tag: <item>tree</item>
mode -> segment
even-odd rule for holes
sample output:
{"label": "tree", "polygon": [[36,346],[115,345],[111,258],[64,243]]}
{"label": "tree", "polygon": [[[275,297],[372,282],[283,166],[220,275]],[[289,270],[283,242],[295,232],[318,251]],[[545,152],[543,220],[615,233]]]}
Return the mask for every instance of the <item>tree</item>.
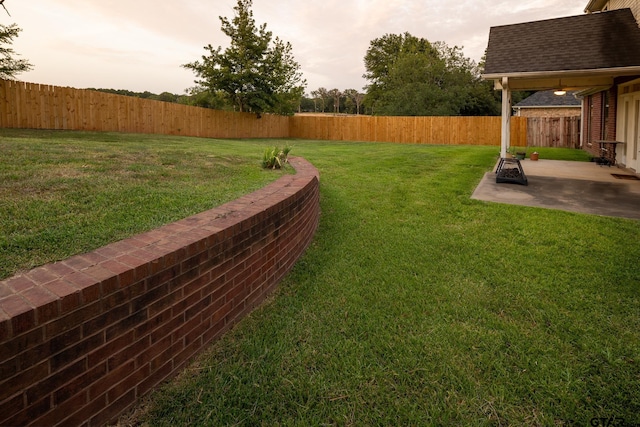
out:
{"label": "tree", "polygon": [[317,112],[317,100],[309,95],[303,95],[300,105],[300,111],[298,112]]}
{"label": "tree", "polygon": [[175,94],[165,91],[155,97],[154,99],[165,102],[176,103],[177,103],[179,96]]}
{"label": "tree", "polygon": [[321,105],[321,112],[325,112],[326,110],[327,101],[331,98],[327,89],[323,87],[321,87],[316,90],[311,92],[311,94],[316,100],[320,101]]}
{"label": "tree", "polygon": [[427,40],[406,33],[402,35],[387,35],[372,41],[365,57],[365,65],[367,73],[363,76],[372,82],[368,87],[365,102],[376,114],[395,115],[482,115],[499,113],[499,106],[485,82],[481,80],[478,66],[471,60],[465,57],[459,47],[449,47],[443,42],[431,43]]}
{"label": "tree", "polygon": [[282,114],[292,114],[298,106],[306,84],[302,77],[299,64],[294,60],[291,44],[278,38],[272,39],[272,33],[266,30],[266,23],[257,27],[251,10],[252,0],[239,0],[234,8],[235,14],[232,20],[219,16],[222,24],[221,31],[231,39],[230,46],[223,51],[221,47],[215,48],[208,44],[205,48],[209,55],[203,55],[202,60],[182,65],[184,68],[191,69],[199,79],[195,83],[214,93],[222,91],[240,112],[272,112]]}
{"label": "tree", "polygon": [[340,102],[342,98],[343,94],[342,93],[339,89],[335,88],[328,92],[329,96],[332,98],[333,102],[334,113],[339,113],[340,111]]}
{"label": "tree", "polygon": [[355,106],[355,110],[356,114],[360,115],[360,108],[363,102],[365,95],[361,93],[355,89],[348,89],[344,91],[344,94],[351,103]]}
{"label": "tree", "polygon": [[364,78],[371,81],[373,85],[383,86],[386,78],[392,70],[395,63],[402,54],[421,54],[432,55],[435,53],[433,48],[429,42],[425,39],[419,39],[407,32],[401,35],[387,34],[380,38],[372,40],[364,58],[365,66],[367,72],[363,75]]}
{"label": "tree", "polygon": [[399,58],[403,55],[431,55],[433,50],[431,44],[425,39],[419,39],[407,32],[399,35],[395,34],[387,34],[379,38],[372,40],[364,58],[366,73],[362,76],[372,83],[366,87],[367,91],[365,99],[365,103],[370,107],[372,111],[376,111],[380,103],[382,94],[389,90],[388,85],[389,75],[393,70]]}
{"label": "tree", "polygon": [[221,91],[212,92],[201,87],[193,87],[186,90],[187,95],[179,98],[178,102],[182,104],[219,110],[226,110],[233,111],[233,106],[229,101],[225,94]]}
{"label": "tree", "polygon": [[2,6],[8,15],[11,16],[8,10],[4,4],[4,1],[6,0],[0,0],[0,5],[2,5]]}
{"label": "tree", "polygon": [[0,78],[7,79],[13,79],[15,75],[33,69],[33,65],[26,60],[22,59],[15,59],[16,53],[10,46],[21,30],[15,23],[8,26],[0,24]]}

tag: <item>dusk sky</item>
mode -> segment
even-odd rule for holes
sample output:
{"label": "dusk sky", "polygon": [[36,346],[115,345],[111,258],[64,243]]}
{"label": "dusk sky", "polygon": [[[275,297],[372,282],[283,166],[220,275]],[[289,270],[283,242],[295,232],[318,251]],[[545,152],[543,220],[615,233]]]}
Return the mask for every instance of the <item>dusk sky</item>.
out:
{"label": "dusk sky", "polygon": [[[0,23],[4,25],[15,23],[23,29],[12,48],[35,66],[34,70],[17,76],[18,80],[61,86],[123,89],[159,93],[165,91],[180,94],[193,85],[194,73],[179,66],[201,58],[206,44],[227,47],[229,39],[221,32],[219,16],[232,17],[236,0],[184,0],[180,1],[134,0],[4,0],[10,15],[0,9]],[[386,34],[400,34],[406,32],[433,42],[442,40],[450,46],[461,46],[465,55],[477,62],[482,56],[487,45],[490,26],[501,25],[582,14],[589,0],[470,0],[448,1],[422,0],[253,0],[253,12],[257,24],[266,23],[268,31],[293,45],[293,53],[307,81],[307,93],[320,87],[362,90],[367,83],[361,76],[365,72],[363,59],[371,41]]]}

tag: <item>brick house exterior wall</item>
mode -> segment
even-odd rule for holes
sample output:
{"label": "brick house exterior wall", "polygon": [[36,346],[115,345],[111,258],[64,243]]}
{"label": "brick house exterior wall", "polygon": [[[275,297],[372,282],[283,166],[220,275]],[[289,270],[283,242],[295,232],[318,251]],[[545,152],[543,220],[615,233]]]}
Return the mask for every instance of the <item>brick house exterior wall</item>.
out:
{"label": "brick house exterior wall", "polygon": [[586,96],[583,100],[583,135],[585,135],[583,142],[583,149],[590,153],[593,157],[599,157],[603,155],[600,144],[596,141],[603,141],[601,140],[615,141],[616,137],[616,126],[617,84],[608,90]]}
{"label": "brick house exterior wall", "polygon": [[527,108],[523,107],[519,109],[517,116],[526,117],[573,117],[581,115],[581,107],[573,108]]}
{"label": "brick house exterior wall", "polygon": [[[616,147],[612,145],[605,146],[606,151],[602,151],[603,146],[595,141],[603,140],[616,141],[617,108],[618,104],[617,96],[619,86],[639,76],[616,78],[614,86],[608,90],[588,96],[583,99],[583,132],[584,138],[581,146],[594,157],[604,156],[617,162],[615,151]],[[591,0],[584,11],[590,13],[604,12],[619,9],[629,8],[640,27],[640,0]],[[624,135],[619,136],[624,139]]]}

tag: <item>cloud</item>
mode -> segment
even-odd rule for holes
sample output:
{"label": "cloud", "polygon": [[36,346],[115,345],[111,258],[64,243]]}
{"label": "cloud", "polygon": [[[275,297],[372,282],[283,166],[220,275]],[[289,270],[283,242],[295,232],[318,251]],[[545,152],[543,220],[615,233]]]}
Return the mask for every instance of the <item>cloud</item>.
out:
{"label": "cloud", "polygon": [[[157,92],[168,91],[179,93],[193,85],[194,75],[179,66],[200,58],[207,44],[226,47],[229,39],[220,31],[219,16],[232,17],[236,0],[184,0],[180,2],[161,2],[149,0],[105,0],[97,1],[75,0],[31,0],[9,4],[12,17],[24,31],[14,45],[15,49],[36,66],[35,70],[20,76],[26,81],[82,87],[81,82],[91,82],[93,86]],[[464,46],[465,55],[477,61],[483,56],[491,26],[581,14],[588,0],[520,0],[463,0],[452,2],[429,0],[253,0],[254,18],[258,24],[266,23],[269,31],[293,45],[293,52],[308,82],[308,91],[321,87],[345,89],[350,88],[362,89],[367,82],[361,77],[364,72],[363,59],[371,40],[387,34],[409,33],[433,41],[443,41],[450,45]]]}

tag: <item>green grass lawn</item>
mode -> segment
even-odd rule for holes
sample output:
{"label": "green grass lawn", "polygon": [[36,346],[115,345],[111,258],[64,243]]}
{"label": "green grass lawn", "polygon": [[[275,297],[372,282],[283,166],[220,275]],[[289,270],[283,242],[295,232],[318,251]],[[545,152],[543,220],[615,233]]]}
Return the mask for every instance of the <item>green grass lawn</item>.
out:
{"label": "green grass lawn", "polygon": [[[293,146],[292,155],[304,156],[320,170],[322,216],[314,243],[268,301],[228,333],[174,381],[159,389],[131,418],[123,418],[122,424],[178,425],[590,425],[593,417],[617,417],[615,422],[640,423],[640,222],[629,220],[482,202],[469,199],[475,187],[497,159],[498,147],[456,147],[308,141],[286,141]],[[138,146],[150,158],[167,144],[175,146],[174,163],[201,143],[212,156],[224,149],[224,157],[253,155],[252,168],[271,141],[219,141],[149,137]],[[576,152],[550,150],[540,157],[572,158]]]}
{"label": "green grass lawn", "polygon": [[3,128],[0,132],[0,280],[23,270],[97,248],[104,245],[214,207],[257,189],[278,178],[282,172],[262,170],[261,163],[265,145],[205,139],[110,133],[11,130]]}

